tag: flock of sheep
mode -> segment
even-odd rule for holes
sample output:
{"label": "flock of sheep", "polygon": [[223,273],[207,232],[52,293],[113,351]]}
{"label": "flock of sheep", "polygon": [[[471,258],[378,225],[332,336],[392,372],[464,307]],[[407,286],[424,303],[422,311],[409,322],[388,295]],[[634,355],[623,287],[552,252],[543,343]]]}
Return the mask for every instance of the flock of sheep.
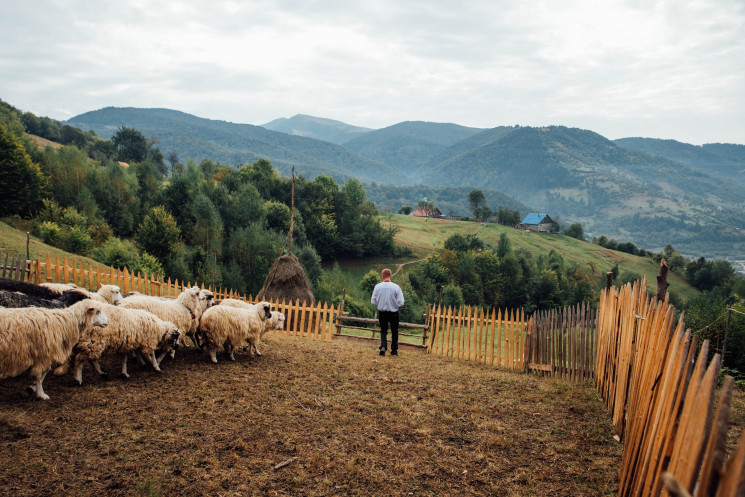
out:
{"label": "flock of sheep", "polygon": [[251,304],[235,299],[225,299],[218,306],[212,292],[195,286],[185,290],[175,298],[148,296],[133,292],[123,296],[118,285],[102,285],[96,293],[70,284],[34,284],[0,279],[0,379],[17,376],[28,370],[35,382],[28,390],[42,400],[49,399],[42,386],[43,380],[54,366],[54,375],[73,374],[78,384],[82,384],[84,366],[87,361],[102,376],[107,376],[98,363],[103,354],[120,354],[122,361],[121,375],[128,379],[127,364],[130,359],[136,359],[143,365],[146,359],[159,373],[161,360],[169,353],[173,358],[183,336],[188,336],[193,345],[200,350],[207,348],[212,363],[217,363],[217,352],[223,348],[233,361],[235,348],[248,346],[250,354],[261,355],[258,346],[261,338],[267,331],[284,328],[284,314],[272,310],[269,301]]}

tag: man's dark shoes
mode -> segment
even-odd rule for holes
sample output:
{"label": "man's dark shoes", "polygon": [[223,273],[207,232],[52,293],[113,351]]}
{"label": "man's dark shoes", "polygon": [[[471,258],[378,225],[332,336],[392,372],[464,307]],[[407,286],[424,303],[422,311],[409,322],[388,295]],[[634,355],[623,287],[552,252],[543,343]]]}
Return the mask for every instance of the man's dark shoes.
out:
{"label": "man's dark shoes", "polygon": [[384,349],[380,349],[379,354],[381,356],[385,356],[385,351]]}
{"label": "man's dark shoes", "polygon": [[392,351],[391,354],[393,356],[398,356],[398,355],[397,351]]}

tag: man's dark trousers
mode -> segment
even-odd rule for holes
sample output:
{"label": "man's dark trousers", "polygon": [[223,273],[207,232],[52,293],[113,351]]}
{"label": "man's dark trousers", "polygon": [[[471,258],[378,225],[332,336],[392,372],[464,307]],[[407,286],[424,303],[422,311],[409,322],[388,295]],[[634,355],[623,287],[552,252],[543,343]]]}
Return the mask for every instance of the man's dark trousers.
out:
{"label": "man's dark trousers", "polygon": [[398,346],[398,338],[399,316],[398,311],[394,312],[380,310],[378,318],[381,328],[381,341],[380,350],[383,351],[387,350],[387,334],[390,323],[391,335],[391,354],[397,354]]}

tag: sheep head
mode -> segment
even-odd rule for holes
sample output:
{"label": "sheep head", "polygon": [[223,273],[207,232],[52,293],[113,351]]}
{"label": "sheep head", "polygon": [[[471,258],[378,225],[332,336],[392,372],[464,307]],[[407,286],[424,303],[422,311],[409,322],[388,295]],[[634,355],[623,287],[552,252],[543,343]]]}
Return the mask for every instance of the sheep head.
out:
{"label": "sheep head", "polygon": [[205,289],[200,291],[199,295],[199,299],[202,301],[207,301],[207,306],[208,308],[217,304],[214,299],[214,293],[209,290]]}
{"label": "sheep head", "polygon": [[255,304],[255,308],[259,311],[258,313],[262,320],[267,320],[271,318],[271,303],[264,301]]}
{"label": "sheep head", "polygon": [[180,339],[181,333],[174,323],[168,321],[164,322],[163,332],[164,330],[161,346],[166,349],[169,347],[174,350],[178,350],[180,343]]}
{"label": "sheep head", "polygon": [[108,318],[100,306],[92,303],[88,305],[86,310],[86,314],[90,319],[91,325],[98,327],[106,327],[108,324]]}

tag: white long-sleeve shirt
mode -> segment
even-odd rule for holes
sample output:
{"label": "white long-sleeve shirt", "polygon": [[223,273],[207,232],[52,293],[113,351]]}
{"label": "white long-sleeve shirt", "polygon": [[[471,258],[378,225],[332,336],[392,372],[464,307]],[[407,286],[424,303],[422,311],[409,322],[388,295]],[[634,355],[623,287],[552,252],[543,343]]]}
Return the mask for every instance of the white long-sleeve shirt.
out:
{"label": "white long-sleeve shirt", "polygon": [[395,312],[404,305],[404,297],[401,288],[395,283],[388,281],[384,281],[375,285],[370,302],[377,307],[379,311],[384,311]]}

